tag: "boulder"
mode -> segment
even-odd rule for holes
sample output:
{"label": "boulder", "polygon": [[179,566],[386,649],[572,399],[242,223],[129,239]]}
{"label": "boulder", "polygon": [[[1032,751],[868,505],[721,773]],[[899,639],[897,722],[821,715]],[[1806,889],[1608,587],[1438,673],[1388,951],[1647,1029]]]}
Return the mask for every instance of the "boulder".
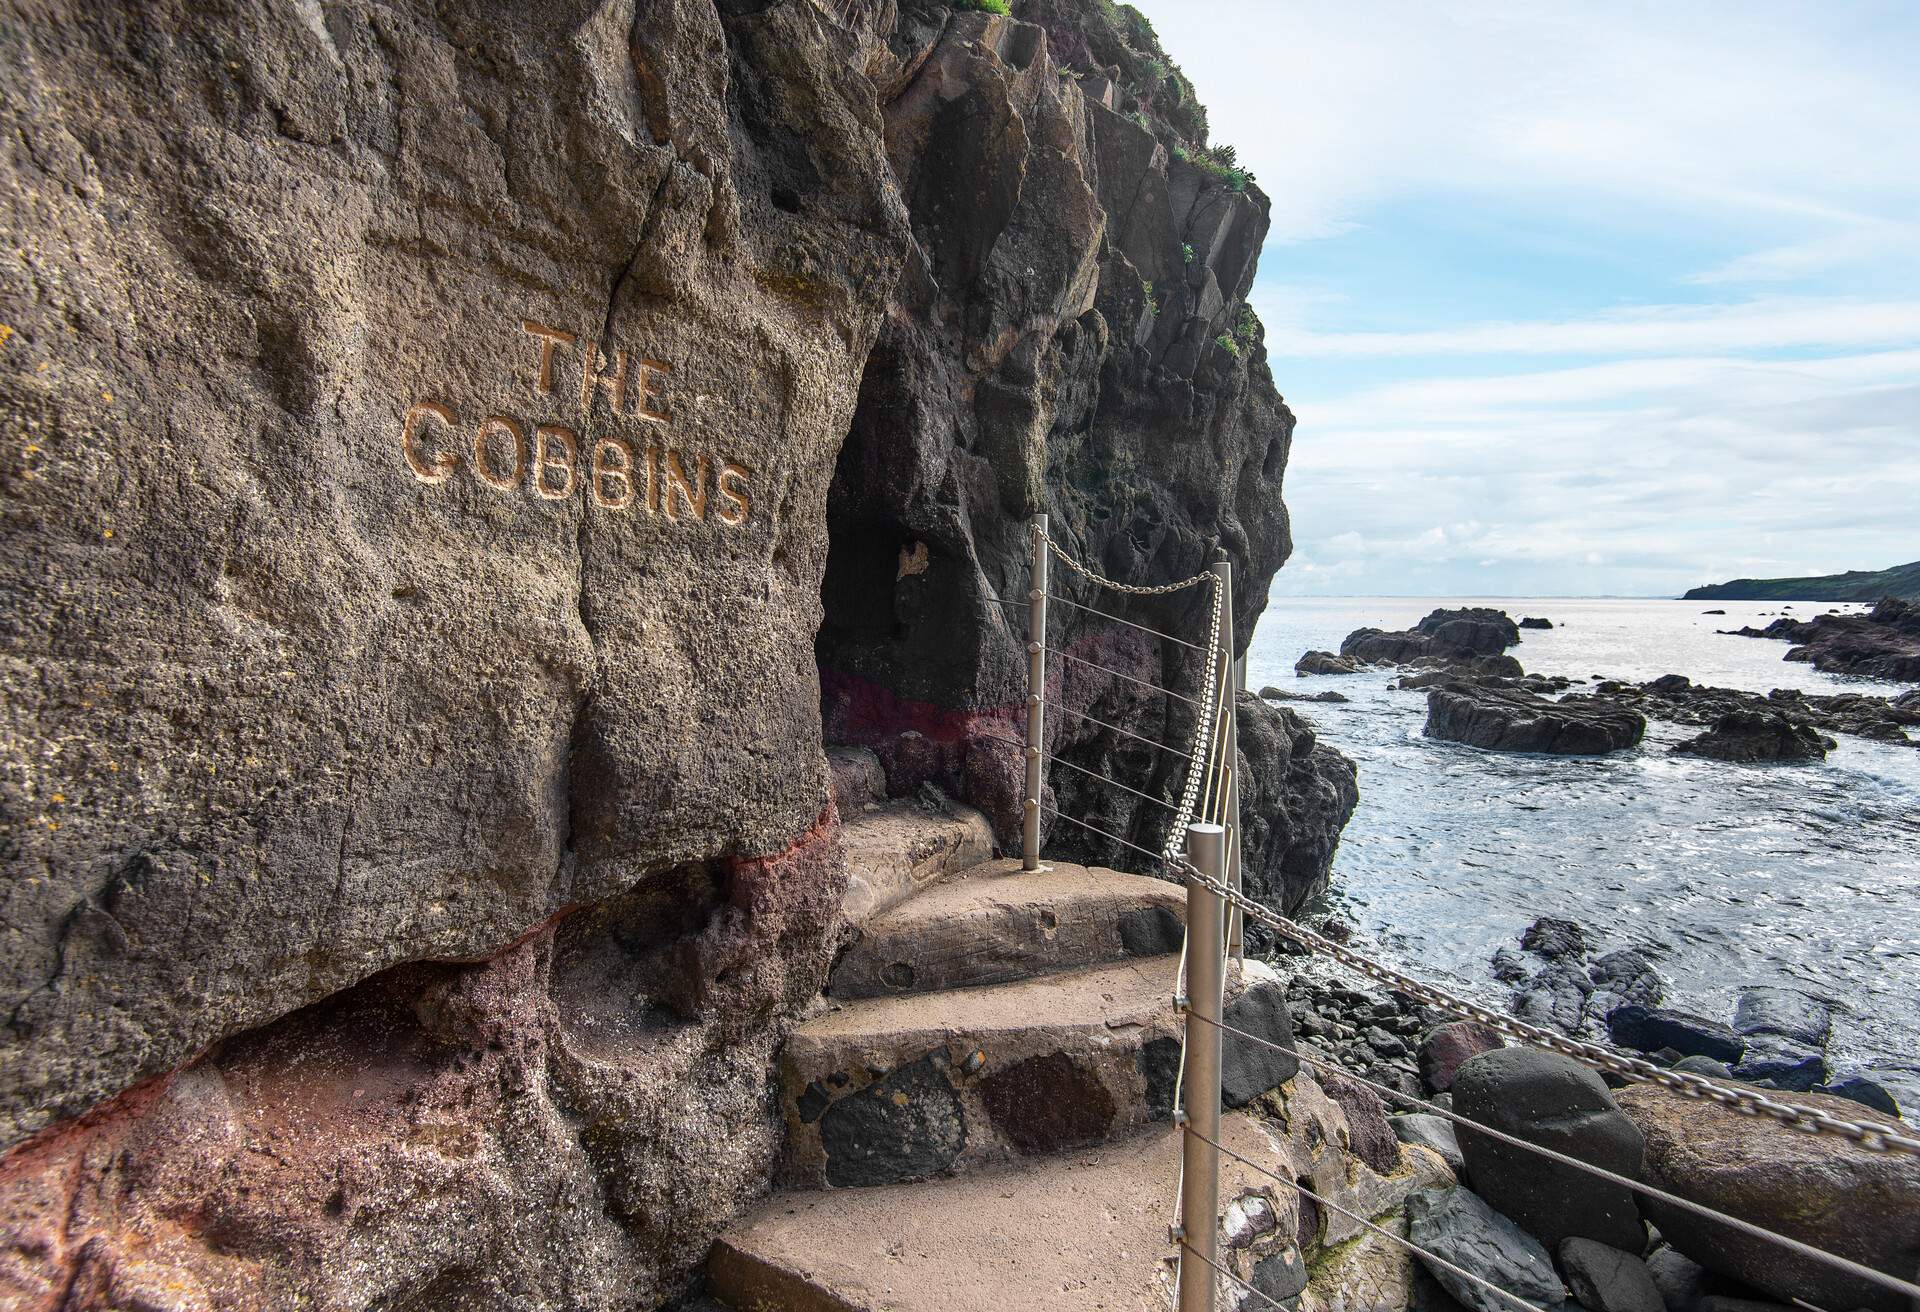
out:
{"label": "boulder", "polygon": [[1664,982],[1645,953],[1635,949],[1622,949],[1607,954],[1595,961],[1588,973],[1595,990],[1588,1004],[1589,1015],[1602,1018],[1624,1005],[1656,1006],[1664,999]]}
{"label": "boulder", "polygon": [[1296,663],[1295,668],[1297,675],[1341,675],[1358,673],[1364,667],[1362,662],[1321,650],[1309,650]]}
{"label": "boulder", "polygon": [[1450,1090],[1456,1072],[1463,1063],[1478,1054],[1505,1046],[1505,1040],[1494,1030],[1475,1022],[1457,1021],[1441,1025],[1426,1035],[1419,1044],[1418,1057],[1421,1075],[1428,1088],[1436,1093]]}
{"label": "boulder", "polygon": [[1361,661],[1385,664],[1404,664],[1427,657],[1447,661],[1499,655],[1519,641],[1519,633],[1511,618],[1501,611],[1488,608],[1438,609],[1428,614],[1411,630],[1393,632],[1366,627],[1349,634],[1342,644],[1340,655]]}
{"label": "boulder", "polygon": [[1511,947],[1502,946],[1495,951],[1491,959],[1490,969],[1495,979],[1507,983],[1517,983],[1529,977],[1530,969],[1525,960]]}
{"label": "boulder", "polygon": [[1704,1293],[1711,1274],[1704,1267],[1670,1246],[1663,1245],[1646,1259],[1648,1271],[1668,1312],[1693,1312]]}
{"label": "boulder", "polygon": [[1773,1034],[1787,1037],[1816,1048],[1824,1048],[1831,1037],[1834,1015],[1834,1007],[1799,990],[1775,986],[1751,986],[1741,990],[1736,1000],[1733,1029],[1741,1035]]}
{"label": "boulder", "polygon": [[1430,1149],[1441,1157],[1456,1176],[1465,1180],[1465,1163],[1453,1122],[1431,1113],[1410,1113],[1388,1117],[1388,1121],[1394,1135],[1401,1143]]}
{"label": "boulder", "polygon": [[[1449,1190],[1422,1190],[1408,1198],[1409,1238],[1413,1244],[1515,1296],[1537,1306],[1550,1307],[1560,1302],[1565,1293],[1545,1248],[1474,1193],[1462,1187]],[[1474,1312],[1512,1312],[1512,1305],[1461,1277],[1452,1269],[1427,1261],[1423,1253],[1422,1262],[1447,1292]]]}
{"label": "boulder", "polygon": [[1808,726],[1773,711],[1743,709],[1730,711],[1718,718],[1707,732],[1672,746],[1671,752],[1742,763],[1798,763],[1822,761],[1836,743]]}
{"label": "boulder", "polygon": [[1524,617],[1518,623],[1518,628],[1529,630],[1550,630],[1555,627],[1550,620],[1542,617]]}
{"label": "boulder", "polygon": [[1679,1072],[1697,1075],[1704,1077],[1723,1080],[1732,1078],[1732,1069],[1725,1063],[1706,1056],[1693,1055],[1683,1057],[1672,1063],[1672,1069]]}
{"label": "boulder", "polygon": [[1901,1113],[1897,1100],[1885,1087],[1874,1081],[1858,1075],[1845,1077],[1818,1088],[1816,1092],[1857,1102],[1891,1117],[1899,1117]]}
{"label": "boulder", "polygon": [[[1460,1067],[1453,1085],[1456,1112],[1467,1119],[1631,1178],[1638,1175],[1642,1149],[1641,1134],[1619,1109],[1601,1077],[1568,1057],[1534,1048],[1512,1047],[1478,1055]],[[1458,1133],[1467,1168],[1478,1192],[1491,1204],[1551,1245],[1579,1236],[1636,1253],[1645,1246],[1644,1229],[1630,1191],[1463,1127]]]}
{"label": "boulder", "polygon": [[1273,686],[1266,686],[1261,689],[1259,694],[1264,700],[1336,704],[1348,703],[1350,699],[1337,691],[1331,690],[1310,694],[1292,692]]}
{"label": "boulder", "polygon": [[1605,1018],[1610,1037],[1615,1044],[1647,1054],[1669,1046],[1686,1056],[1702,1056],[1729,1063],[1738,1061],[1747,1042],[1730,1027],[1709,1019],[1681,1011],[1631,1004],[1615,1010]]}
{"label": "boulder", "polygon": [[1349,1149],[1354,1156],[1378,1174],[1389,1175],[1399,1171],[1401,1164],[1400,1142],[1380,1097],[1370,1089],[1344,1074],[1329,1070],[1316,1072],[1316,1079],[1327,1096],[1343,1110],[1349,1129]]}
{"label": "boulder", "polygon": [[1636,746],[1644,737],[1646,722],[1640,712],[1606,699],[1576,693],[1556,701],[1523,691],[1455,683],[1429,690],[1425,735],[1491,750],[1561,754],[1602,754]]}
{"label": "boulder", "polygon": [[1760,1033],[1748,1037],[1740,1060],[1732,1066],[1732,1074],[1737,1079],[1754,1082],[1766,1081],[1781,1089],[1802,1092],[1810,1091],[1826,1079],[1827,1070],[1823,1051],[1792,1038],[1770,1033]]}
{"label": "boulder", "polygon": [[1664,1312],[1664,1299],[1647,1265],[1638,1255],[1581,1238],[1572,1238],[1561,1244],[1558,1251],[1569,1290],[1581,1306],[1591,1312]]}
{"label": "boulder", "polygon": [[[1834,1135],[1812,1134],[1772,1120],[1654,1086],[1639,1086],[1619,1094],[1619,1105],[1645,1137],[1643,1179],[1651,1185],[1830,1252],[1910,1280],[1920,1268],[1920,1172],[1913,1157],[1872,1149]],[[1687,1211],[1645,1197],[1641,1205],[1667,1242],[1700,1264],[1784,1300],[1799,1297],[1824,1308],[1905,1312],[1906,1300],[1892,1292]],[[1770,1097],[1902,1133],[1906,1127],[1852,1102],[1809,1093]]]}
{"label": "boulder", "polygon": [[1576,1034],[1582,1029],[1593,988],[1589,975],[1576,963],[1554,962],[1540,970],[1515,992],[1511,1008],[1517,1016],[1530,1023],[1553,1028],[1568,1034]]}

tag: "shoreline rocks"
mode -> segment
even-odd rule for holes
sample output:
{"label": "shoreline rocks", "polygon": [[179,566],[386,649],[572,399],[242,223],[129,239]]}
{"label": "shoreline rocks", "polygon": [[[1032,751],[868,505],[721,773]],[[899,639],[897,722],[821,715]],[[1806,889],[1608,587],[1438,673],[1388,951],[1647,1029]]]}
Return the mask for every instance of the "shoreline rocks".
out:
{"label": "shoreline rocks", "polygon": [[1806,662],[1823,671],[1900,682],[1920,682],[1920,602],[1896,597],[1885,597],[1866,614],[1824,614],[1806,621],[1783,616],[1761,630],[1750,627],[1729,631],[1737,635],[1790,641],[1796,645],[1786,653],[1784,660]]}
{"label": "shoreline rocks", "polygon": [[1632,747],[1643,741],[1646,718],[1631,708],[1585,694],[1574,694],[1555,701],[1528,692],[1456,681],[1429,691],[1425,735],[1491,750],[1572,755],[1599,755]]}
{"label": "shoreline rocks", "polygon": [[1743,709],[1727,712],[1705,733],[1671,747],[1670,752],[1742,763],[1772,762],[1795,763],[1824,761],[1828,752],[1838,744],[1804,724],[1793,722],[1779,712]]}
{"label": "shoreline rocks", "polygon": [[1914,744],[1906,730],[1920,726],[1920,690],[1894,698],[1857,693],[1811,694],[1799,690],[1777,689],[1767,694],[1695,684],[1684,675],[1671,674],[1637,685],[1604,679],[1595,686],[1596,693],[1629,705],[1651,717],[1713,729],[1727,716],[1743,711],[1761,715],[1777,715],[1793,726],[1807,728],[1823,735],[1840,732],[1901,745]]}
{"label": "shoreline rocks", "polygon": [[1397,631],[1363,628],[1350,633],[1342,643],[1340,656],[1376,664],[1402,665],[1430,656],[1450,660],[1484,656],[1497,656],[1520,641],[1518,627],[1505,612],[1490,608],[1437,609],[1431,612],[1409,630]]}

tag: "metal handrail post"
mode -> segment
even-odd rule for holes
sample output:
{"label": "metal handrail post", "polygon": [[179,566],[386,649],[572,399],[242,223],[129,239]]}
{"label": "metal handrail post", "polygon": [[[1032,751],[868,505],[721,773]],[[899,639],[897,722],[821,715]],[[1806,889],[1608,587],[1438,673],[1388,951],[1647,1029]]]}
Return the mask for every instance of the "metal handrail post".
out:
{"label": "metal handrail post", "polygon": [[[1179,1226],[1181,1250],[1177,1312],[1215,1312],[1218,1241],[1219,1153],[1214,1145],[1220,1141],[1222,1020],[1225,967],[1221,948],[1225,902],[1202,882],[1189,878],[1187,908],[1187,1009],[1183,1106],[1179,1113],[1184,1134]],[[1220,825],[1196,823],[1187,828],[1187,858],[1203,876],[1218,882],[1224,873],[1227,835]]]}
{"label": "metal handrail post", "polygon": [[1047,625],[1047,594],[1049,586],[1048,517],[1044,512],[1033,517],[1030,526],[1030,556],[1028,678],[1025,791],[1022,824],[1022,870],[1039,870],[1039,860],[1045,709],[1045,656]]}
{"label": "metal handrail post", "polygon": [[[1224,880],[1235,893],[1242,893],[1240,798],[1237,739],[1237,693],[1244,678],[1244,663],[1235,657],[1232,568],[1230,560],[1216,561],[1211,568],[1220,580],[1221,604],[1219,651],[1220,669],[1213,674],[1221,691],[1218,713],[1224,720],[1224,795],[1220,812],[1226,831]],[[1227,912],[1226,947],[1235,960],[1244,960],[1244,916],[1236,906]]]}

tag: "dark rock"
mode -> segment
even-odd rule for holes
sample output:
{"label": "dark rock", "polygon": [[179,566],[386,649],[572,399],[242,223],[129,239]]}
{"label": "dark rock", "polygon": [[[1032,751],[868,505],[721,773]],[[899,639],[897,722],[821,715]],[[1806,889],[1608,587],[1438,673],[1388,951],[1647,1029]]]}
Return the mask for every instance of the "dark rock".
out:
{"label": "dark rock", "polygon": [[1175,1092],[1181,1069],[1182,1052],[1179,1040],[1171,1038],[1155,1038],[1143,1044],[1136,1055],[1136,1066],[1143,1079],[1149,1119],[1157,1121],[1167,1119],[1172,1113]]}
{"label": "dark rock", "polygon": [[1112,1130],[1116,1109],[1114,1100],[1097,1073],[1082,1067],[1066,1054],[1058,1051],[1023,1060],[983,1078],[979,1085],[980,1098],[996,1128],[1023,1154],[1049,1154],[1104,1141]]}
{"label": "dark rock", "polygon": [[1664,982],[1645,953],[1634,949],[1621,949],[1604,955],[1595,961],[1588,971],[1595,993],[1589,1000],[1589,1016],[1603,1018],[1621,1006],[1632,1004],[1656,1007],[1664,998]]}
{"label": "dark rock", "polygon": [[1693,1055],[1682,1057],[1672,1063],[1672,1068],[1677,1071],[1722,1080],[1732,1078],[1732,1070],[1726,1063],[1707,1056]]}
{"label": "dark rock", "polygon": [[1435,1092],[1448,1092],[1460,1066],[1475,1055],[1504,1046],[1504,1039],[1494,1030],[1477,1022],[1456,1021],[1441,1025],[1423,1038],[1417,1051],[1420,1071],[1427,1087]]}
{"label": "dark rock", "polygon": [[1333,704],[1349,703],[1350,699],[1337,691],[1331,690],[1310,694],[1292,692],[1268,685],[1260,690],[1260,697],[1267,700]]}
{"label": "dark rock", "polygon": [[1901,1110],[1896,1099],[1885,1087],[1864,1076],[1848,1076],[1817,1088],[1815,1092],[1856,1102],[1892,1117],[1900,1117]]}
{"label": "dark rock", "polygon": [[1804,1312],[1798,1305],[1719,1294],[1707,1294],[1698,1301],[1696,1312]]}
{"label": "dark rock", "polygon": [[1315,1077],[1328,1097],[1343,1109],[1349,1128],[1349,1147],[1353,1154],[1374,1171],[1382,1175],[1396,1174],[1401,1165],[1399,1142],[1381,1099],[1376,1093],[1343,1074],[1332,1071],[1318,1071]]}
{"label": "dark rock", "polygon": [[1601,698],[1577,694],[1553,701],[1525,692],[1456,683],[1429,690],[1426,735],[1492,750],[1565,754],[1602,754],[1638,745],[1645,733],[1645,718],[1636,711]]}
{"label": "dark rock", "polygon": [[1582,1029],[1593,987],[1589,975],[1575,962],[1554,962],[1540,970],[1516,991],[1511,1005],[1515,1015],[1530,1023],[1554,1028],[1568,1034],[1578,1034]]}
{"label": "dark rock", "polygon": [[1724,615],[1728,613],[1723,609],[1715,608],[1702,611],[1701,614],[1706,615]]}
{"label": "dark rock", "polygon": [[1646,1264],[1638,1255],[1581,1238],[1566,1239],[1559,1247],[1561,1267],[1573,1298],[1591,1312],[1664,1312],[1664,1299]]}
{"label": "dark rock", "polygon": [[1459,1144],[1454,1123],[1431,1113],[1409,1113],[1389,1117],[1388,1121],[1396,1138],[1402,1143],[1428,1148],[1442,1157],[1458,1177],[1465,1178],[1465,1160]]}
{"label": "dark rock", "polygon": [[1731,1066],[1735,1078],[1751,1082],[1768,1081],[1778,1088],[1800,1092],[1810,1091],[1826,1079],[1827,1070],[1823,1051],[1794,1039],[1771,1033],[1757,1033],[1747,1037],[1745,1049],[1740,1059]]}
{"label": "dark rock", "polygon": [[[1550,630],[1555,626],[1549,619],[1538,617],[1525,617],[1518,622],[1518,628],[1522,629],[1543,630]],[[1598,1308],[1593,1311],[1598,1312]]]}
{"label": "dark rock", "polygon": [[[1640,1133],[1620,1110],[1599,1075],[1569,1058],[1537,1049],[1514,1047],[1482,1054],[1462,1065],[1453,1082],[1455,1110],[1465,1118],[1633,1179],[1638,1174],[1642,1148]],[[1551,1245],[1579,1236],[1638,1253],[1646,1239],[1632,1193],[1627,1190],[1462,1127],[1459,1140],[1476,1189],[1488,1202]]]}
{"label": "dark rock", "polygon": [[1720,717],[1708,732],[1674,745],[1671,752],[1743,763],[1772,762],[1810,762],[1823,760],[1835,743],[1804,724],[1796,723],[1775,711],[1733,710]]}
{"label": "dark rock", "polygon": [[1456,659],[1499,655],[1520,641],[1517,627],[1504,612],[1487,608],[1442,609],[1427,614],[1412,630],[1392,632],[1369,628],[1354,631],[1342,642],[1340,655],[1358,661],[1381,664],[1404,664],[1422,658]]}
{"label": "dark rock", "polygon": [[1288,1245],[1282,1250],[1266,1256],[1255,1263],[1250,1283],[1259,1293],[1276,1302],[1284,1302],[1294,1298],[1306,1289],[1309,1279],[1308,1264],[1296,1245]]}
{"label": "dark rock", "polygon": [[1552,917],[1540,917],[1522,934],[1522,948],[1555,961],[1571,958],[1577,960],[1584,957],[1589,950],[1586,932],[1576,921]]}
{"label": "dark rock", "polygon": [[946,1171],[964,1148],[967,1134],[962,1100],[931,1057],[923,1057],[898,1069],[864,1089],[835,1101],[820,1120],[820,1139],[826,1154],[826,1180],[835,1187],[869,1186],[926,1179]]}
{"label": "dark rock", "polygon": [[[1883,1271],[1910,1276],[1920,1269],[1920,1173],[1909,1156],[1876,1150],[1835,1135],[1815,1134],[1705,1100],[1650,1086],[1640,1086],[1620,1094],[1620,1105],[1646,1136],[1643,1181],[1665,1191]],[[1905,1312],[1907,1300],[1893,1292],[1682,1209],[1645,1197],[1641,1205],[1667,1241],[1696,1262],[1779,1299],[1800,1297],[1820,1307]],[[1812,1094],[1776,1093],[1769,1097],[1855,1122],[1878,1124],[1897,1134],[1902,1125],[1852,1102]]]}
{"label": "dark rock", "polygon": [[[1418,1191],[1408,1199],[1409,1237],[1414,1245],[1522,1300],[1542,1307],[1559,1303],[1564,1292],[1546,1249],[1509,1219],[1466,1188]],[[1421,1261],[1448,1293],[1475,1312],[1510,1312],[1512,1305],[1436,1263],[1428,1262],[1423,1253]]]}
{"label": "dark rock", "polygon": [[1503,946],[1495,951],[1491,960],[1491,972],[1496,980],[1507,983],[1517,983],[1527,978],[1531,972],[1531,968],[1513,948]]}
{"label": "dark rock", "polygon": [[1670,1246],[1661,1246],[1647,1260],[1648,1271],[1668,1312],[1694,1312],[1704,1293],[1710,1273],[1702,1266]]}
{"label": "dark rock", "polygon": [[[1821,739],[1824,750],[1831,748],[1824,735],[1841,731],[1895,744],[1911,744],[1905,729],[1920,723],[1920,715],[1898,705],[1898,700],[1854,692],[1823,695],[1781,688],[1764,695],[1748,691],[1695,685],[1682,676],[1669,675],[1641,685],[1606,684],[1608,695],[1655,717],[1712,730],[1728,717],[1744,712],[1749,718],[1730,721],[1726,735],[1711,731],[1704,736],[1708,753],[1724,750],[1734,759],[1765,760],[1769,751],[1811,751],[1814,739]],[[1776,716],[1788,723],[1784,732],[1772,720]]]}
{"label": "dark rock", "polygon": [[1123,950],[1131,956],[1152,957],[1180,951],[1184,938],[1184,923],[1172,909],[1163,905],[1133,908],[1117,917],[1117,927]]}
{"label": "dark rock", "polygon": [[1702,1056],[1729,1063],[1738,1061],[1745,1047],[1745,1040],[1728,1026],[1684,1012],[1631,1004],[1614,1011],[1605,1018],[1610,1036],[1615,1044],[1642,1052],[1651,1052],[1668,1046],[1688,1056]]}
{"label": "dark rock", "polygon": [[1771,1034],[1791,1038],[1811,1047],[1824,1049],[1832,1035],[1834,1007],[1799,990],[1774,986],[1751,986],[1741,990],[1736,1000],[1733,1029],[1743,1035]]}
{"label": "dark rock", "polygon": [[1822,671],[1901,682],[1920,682],[1920,602],[1888,596],[1875,605],[1870,613],[1845,615],[1822,614],[1806,622],[1784,617],[1761,630],[1742,629],[1742,635],[1788,640],[1797,644],[1784,658],[1793,661],[1808,661]]}
{"label": "dark rock", "polygon": [[1320,650],[1309,650],[1297,661],[1295,667],[1297,675],[1341,675],[1358,673],[1364,667],[1360,662]]}
{"label": "dark rock", "polygon": [[[1300,1068],[1299,1058],[1291,1051],[1280,1051],[1230,1033],[1223,1035],[1221,1063],[1222,1102],[1228,1109],[1246,1106],[1262,1094],[1292,1078]],[[1290,1050],[1294,1043],[1291,1019],[1284,987],[1274,982],[1262,982],[1245,991],[1225,1007],[1225,1025]]]}
{"label": "dark rock", "polygon": [[[1236,698],[1241,766],[1241,799],[1244,846],[1242,871],[1246,895],[1292,915],[1325,890],[1342,829],[1359,803],[1355,763],[1318,740],[1311,724],[1290,709],[1270,705],[1244,692]],[[1246,931],[1249,946],[1261,949],[1273,941],[1270,933],[1249,920]],[[1164,836],[1158,828],[1139,837],[1157,845]],[[1164,814],[1153,818],[1153,825],[1164,825]]]}

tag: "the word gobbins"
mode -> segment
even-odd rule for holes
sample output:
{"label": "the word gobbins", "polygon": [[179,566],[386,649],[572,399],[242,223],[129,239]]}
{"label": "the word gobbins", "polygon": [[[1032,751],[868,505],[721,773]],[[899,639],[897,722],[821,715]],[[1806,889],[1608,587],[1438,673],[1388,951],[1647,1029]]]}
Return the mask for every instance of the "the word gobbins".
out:
{"label": "the word gobbins", "polygon": [[[664,436],[672,421],[663,390],[673,370],[665,361],[629,356],[624,348],[613,347],[611,362],[597,341],[586,346],[577,397],[583,420],[592,421],[597,407],[615,419],[630,419],[650,428],[644,439],[602,433],[585,444],[575,428],[552,422],[528,422],[506,414],[487,414],[469,429],[452,407],[437,401],[415,402],[401,416],[400,454],[415,479],[424,484],[444,483],[464,467],[484,485],[504,493],[528,492],[538,499],[557,502],[572,499],[583,485],[592,504],[613,512],[637,509],[674,520],[712,521],[738,528],[751,518],[750,468],[731,460],[712,460],[705,453],[690,456],[668,444]],[[576,336],[526,319],[521,329],[538,344],[538,360],[531,387],[535,399],[556,396],[561,353],[572,350]]]}

